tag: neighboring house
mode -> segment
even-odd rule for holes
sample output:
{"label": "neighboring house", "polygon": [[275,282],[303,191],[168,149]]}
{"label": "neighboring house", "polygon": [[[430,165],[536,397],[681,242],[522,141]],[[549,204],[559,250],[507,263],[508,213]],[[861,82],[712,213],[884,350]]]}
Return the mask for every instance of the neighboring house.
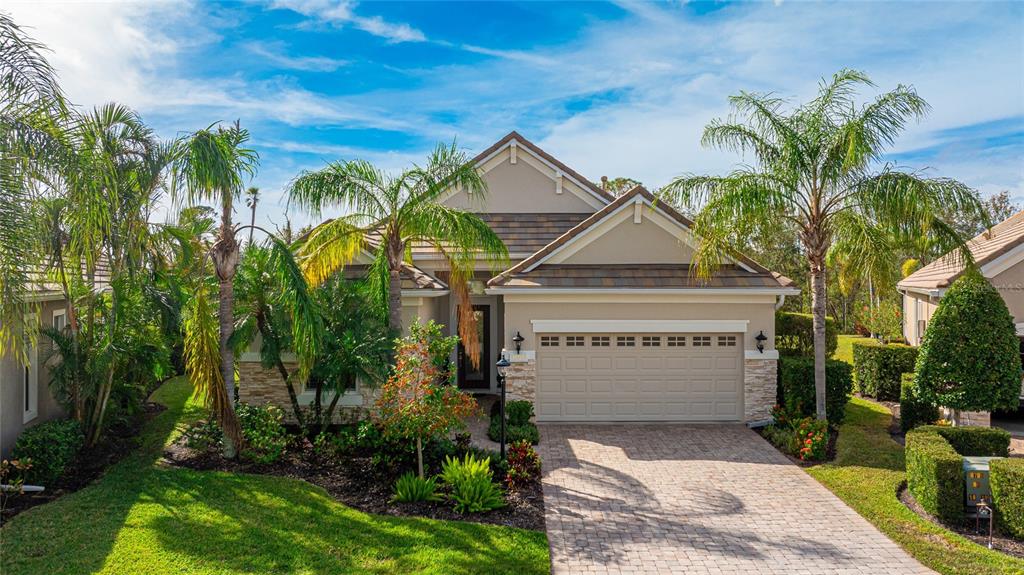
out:
{"label": "neighboring house", "polygon": [[[46,336],[37,334],[35,341],[26,348],[27,365],[8,352],[0,360],[0,458],[7,458],[18,437],[24,429],[40,423],[64,416],[65,412],[52,395],[49,387],[50,371],[44,360],[50,355],[53,343]],[[67,303],[59,289],[42,288],[33,292],[31,298],[39,305],[30,317],[34,326],[51,326],[61,330],[67,323]]]}
{"label": "neighboring house", "polygon": [[[511,360],[507,384],[510,397],[534,401],[538,421],[716,421],[755,422],[767,420],[776,399],[777,353],[774,349],[774,315],[785,296],[799,293],[791,281],[742,256],[726,263],[708,282],[697,281],[690,266],[697,240],[690,231],[691,222],[639,186],[616,198],[513,131],[473,159],[489,186],[486,198],[473,198],[465,191],[453,190],[440,202],[477,212],[505,242],[512,261],[505,271],[493,272],[488,262],[481,262],[470,290],[482,337],[478,369],[460,348],[458,386],[477,392],[497,392],[495,362],[501,352]],[[444,281],[449,277],[439,253],[417,246],[403,280],[403,321],[434,319],[451,327],[458,317],[455,301]],[[289,403],[279,376],[259,369],[255,352],[242,356],[241,400],[271,401],[285,406]],[[368,406],[374,394],[359,388],[345,395],[341,404],[352,407]],[[522,336],[521,352],[515,353],[515,335]],[[764,350],[758,350],[758,335],[764,333]]]}
{"label": "neighboring house", "polygon": [[[968,244],[976,264],[982,273],[1002,296],[1016,324],[1017,334],[1022,339],[1021,351],[1024,362],[1024,211],[1021,211],[974,238]],[[896,286],[903,295],[903,334],[908,343],[915,346],[920,345],[930,319],[945,292],[964,270],[963,264],[955,256],[947,255],[923,267],[899,282]],[[1020,395],[1024,400],[1024,384]]]}

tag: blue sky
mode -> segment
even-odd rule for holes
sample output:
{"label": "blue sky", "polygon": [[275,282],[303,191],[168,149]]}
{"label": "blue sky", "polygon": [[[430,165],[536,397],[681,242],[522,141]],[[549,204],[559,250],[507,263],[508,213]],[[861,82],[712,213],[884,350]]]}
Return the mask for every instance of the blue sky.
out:
{"label": "blue sky", "polygon": [[[1024,201],[1024,2],[942,2],[606,3],[588,2],[360,3],[331,0],[273,0],[266,2],[6,2],[3,7],[53,50],[51,57],[73,102],[87,107],[113,100],[133,106],[166,138],[236,117],[251,130],[262,168],[254,183],[264,191],[260,222],[282,224],[285,218],[284,188],[293,175],[337,159],[364,158],[394,171],[422,158],[435,143],[456,140],[473,154],[514,128],[591,179],[628,175],[654,188],[683,173],[721,173],[742,158],[700,147],[700,133],[709,120],[728,114],[727,97],[741,90],[771,91],[798,101],[812,96],[819,80],[845,66],[866,71],[883,90],[910,83],[933,105],[930,115],[898,141],[888,159],[901,165],[963,180],[987,195],[1005,189]],[[293,222],[308,223],[305,214],[293,213]]]}

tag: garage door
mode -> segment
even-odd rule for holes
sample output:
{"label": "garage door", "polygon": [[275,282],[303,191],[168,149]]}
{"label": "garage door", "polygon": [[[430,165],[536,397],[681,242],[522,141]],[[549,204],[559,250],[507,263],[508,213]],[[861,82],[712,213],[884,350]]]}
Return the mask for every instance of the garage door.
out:
{"label": "garage door", "polygon": [[537,364],[538,393],[537,400],[538,421],[734,421],[742,419],[742,336],[738,334],[675,334],[621,333],[591,334],[551,334],[538,335]]}

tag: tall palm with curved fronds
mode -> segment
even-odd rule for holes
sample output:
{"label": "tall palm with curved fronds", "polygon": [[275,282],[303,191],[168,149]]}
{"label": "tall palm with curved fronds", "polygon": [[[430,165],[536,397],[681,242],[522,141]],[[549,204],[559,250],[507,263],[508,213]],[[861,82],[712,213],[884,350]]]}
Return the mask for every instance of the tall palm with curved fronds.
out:
{"label": "tall palm with curved fronds", "polygon": [[260,200],[260,191],[258,187],[252,186],[246,189],[246,205],[249,207],[251,216],[250,221],[248,244],[252,244],[253,240],[253,234],[256,227],[255,223],[256,215],[256,210]]}
{"label": "tall palm with curved fronds", "polygon": [[25,232],[31,228],[33,213],[30,203],[37,197],[36,182],[37,174],[63,158],[67,152],[62,133],[67,114],[67,108],[54,71],[43,55],[45,48],[27,36],[9,16],[0,12],[0,353],[12,348],[20,357],[24,319],[31,307],[26,295],[32,280],[29,270],[36,261],[36,237]]}
{"label": "tall palm with curved fronds", "polygon": [[[242,192],[243,179],[254,176],[258,162],[258,154],[246,146],[250,134],[236,123],[228,127],[212,125],[179,141],[175,154],[175,172],[183,179],[189,204],[207,200],[220,202],[221,220],[216,241],[209,252],[219,284],[219,338],[220,382],[206,364],[213,358],[207,337],[186,334],[186,351],[202,351],[201,355],[186,358],[186,365],[200,377],[192,380],[203,387],[225,433],[224,452],[228,458],[235,458],[241,437],[232,403],[235,393],[234,355],[230,343],[233,327],[233,279],[239,262],[240,252],[232,217],[234,202]],[[209,302],[205,297],[195,297],[192,306],[204,305],[203,309],[193,309],[185,326],[209,328],[206,306]]]}
{"label": "tall palm with curved fronds", "polygon": [[451,287],[459,302],[459,333],[472,358],[479,356],[471,350],[476,337],[468,286],[476,260],[484,259],[499,265],[507,259],[507,249],[501,240],[481,218],[471,212],[443,205],[439,201],[443,194],[454,188],[466,190],[471,197],[482,198],[488,189],[479,171],[454,144],[437,146],[424,166],[415,166],[397,175],[390,175],[366,161],[358,160],[335,162],[318,171],[301,173],[289,186],[290,201],[317,217],[327,208],[342,209],[345,214],[323,224],[309,233],[300,249],[301,266],[311,284],[318,285],[366,250],[374,253],[368,278],[388,316],[389,325],[397,334],[402,332],[400,273],[408,251],[415,244],[431,246],[446,259],[451,273]]}
{"label": "tall palm with curved fronds", "polygon": [[957,248],[967,262],[971,261],[964,240],[941,216],[951,210],[975,213],[981,209],[976,192],[952,179],[924,177],[920,172],[907,172],[888,164],[878,166],[883,154],[910,121],[921,118],[929,107],[913,88],[902,85],[859,107],[855,101],[857,87],[874,86],[864,73],[843,69],[829,81],[822,81],[817,98],[788,112],[785,100],[769,95],[743,92],[730,98],[734,113],[726,120],[715,120],[705,128],[703,145],[753,155],[756,164],[742,166],[725,176],[681,176],[660,191],[670,201],[698,210],[693,231],[702,239],[695,255],[696,274],[706,277],[732,252],[727,239],[732,226],[780,219],[790,221],[797,227],[809,267],[813,315],[817,417],[825,418],[825,374],[826,254],[834,243],[841,240],[851,258],[869,260],[871,254],[884,250],[890,237],[900,241],[926,236],[949,249]]}

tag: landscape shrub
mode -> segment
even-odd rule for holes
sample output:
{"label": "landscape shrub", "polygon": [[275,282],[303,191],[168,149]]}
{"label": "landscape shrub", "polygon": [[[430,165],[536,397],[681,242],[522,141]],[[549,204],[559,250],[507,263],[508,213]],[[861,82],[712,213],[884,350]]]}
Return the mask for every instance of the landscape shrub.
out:
{"label": "landscape shrub", "polygon": [[432,477],[428,478],[421,478],[415,473],[410,471],[401,476],[395,483],[395,491],[391,501],[398,502],[412,502],[439,501],[440,497],[437,494],[437,490],[436,479]]}
{"label": "landscape shrub", "polygon": [[522,400],[515,400],[506,402],[506,416],[508,423],[514,426],[524,425],[529,423],[534,414],[534,407],[532,401]]}
{"label": "landscape shrub", "polygon": [[829,435],[828,424],[813,417],[807,417],[800,421],[795,430],[795,443],[798,448],[796,455],[803,461],[821,461],[825,459]]}
{"label": "landscape shrub", "polygon": [[[807,314],[781,311],[776,313],[775,323],[776,339],[776,348],[781,355],[803,357],[813,357],[814,349],[813,315]],[[838,328],[834,319],[826,316],[826,357],[832,356],[838,345]]]}
{"label": "landscape shrub", "polygon": [[283,411],[275,405],[257,406],[240,404],[237,409],[237,414],[242,433],[244,444],[240,453],[243,458],[261,464],[269,464],[278,460],[284,453],[289,440],[287,432],[283,424]]}
{"label": "landscape shrub", "polygon": [[196,451],[206,451],[211,449],[220,447],[223,438],[223,434],[219,426],[212,418],[203,421],[197,422],[186,429],[182,434],[185,446]]}
{"label": "landscape shrub", "polygon": [[955,410],[988,411],[999,409],[1016,409],[1019,403],[1022,376],[1018,339],[1013,318],[1000,294],[984,277],[975,271],[966,273],[955,281],[943,297],[929,322],[915,367],[917,388],[922,398],[934,404]]}
{"label": "landscape shrub", "polygon": [[995,519],[1001,531],[1020,539],[1024,539],[1024,459],[1001,459],[992,461],[990,465],[990,481],[993,497],[993,504],[995,511]]}
{"label": "landscape shrub", "polygon": [[[528,423],[521,425],[513,425],[509,422],[506,426],[506,442],[510,443],[523,440],[527,441],[533,445],[538,445],[540,438],[539,430],[536,425],[532,423]],[[493,441],[500,441],[501,434],[500,425],[500,418],[496,418],[491,420],[488,430],[488,437]]]}
{"label": "landscape shrub", "polygon": [[31,460],[31,468],[26,471],[25,479],[26,483],[46,486],[53,483],[63,475],[83,446],[85,440],[81,425],[76,420],[54,420],[35,425],[23,431],[18,438],[12,451],[12,460]]}
{"label": "landscape shrub", "polygon": [[945,438],[935,431],[937,426],[923,426],[910,431],[906,436],[906,468],[908,488],[915,499],[926,511],[947,522],[958,523],[963,519],[964,494],[962,463],[962,457]]}
{"label": "landscape shrub", "polygon": [[900,399],[900,417],[901,429],[905,432],[921,425],[932,425],[939,419],[939,412],[938,407],[920,399],[915,386],[913,373],[904,373],[902,377]]}
{"label": "landscape shrub", "polygon": [[945,439],[960,456],[994,456],[1005,457],[1009,455],[1010,433],[1002,429],[987,427],[960,427],[936,426],[935,431]]}
{"label": "landscape shrub", "polygon": [[864,395],[869,396],[881,401],[898,401],[900,396],[902,374],[914,371],[918,348],[901,344],[880,345],[876,343],[854,342],[853,347],[854,384],[855,390]]}
{"label": "landscape shrub", "polygon": [[[816,407],[816,398],[814,376],[814,358],[782,357],[779,361],[779,387],[782,404],[789,410],[806,417],[815,415]],[[826,360],[826,410],[829,423],[836,427],[841,424],[845,416],[845,408],[852,390],[851,366],[847,363],[837,360]]]}
{"label": "landscape shrub", "polygon": [[503,494],[500,488],[494,481],[489,459],[479,459],[468,453],[463,459],[447,458],[443,466],[440,477],[450,488],[449,499],[454,505],[455,511],[459,513],[474,513],[485,512],[505,506]]}
{"label": "landscape shrub", "polygon": [[541,460],[535,449],[526,441],[517,441],[509,446],[507,457],[508,462],[507,483],[510,489],[518,489],[537,481],[540,477],[541,471]]}

